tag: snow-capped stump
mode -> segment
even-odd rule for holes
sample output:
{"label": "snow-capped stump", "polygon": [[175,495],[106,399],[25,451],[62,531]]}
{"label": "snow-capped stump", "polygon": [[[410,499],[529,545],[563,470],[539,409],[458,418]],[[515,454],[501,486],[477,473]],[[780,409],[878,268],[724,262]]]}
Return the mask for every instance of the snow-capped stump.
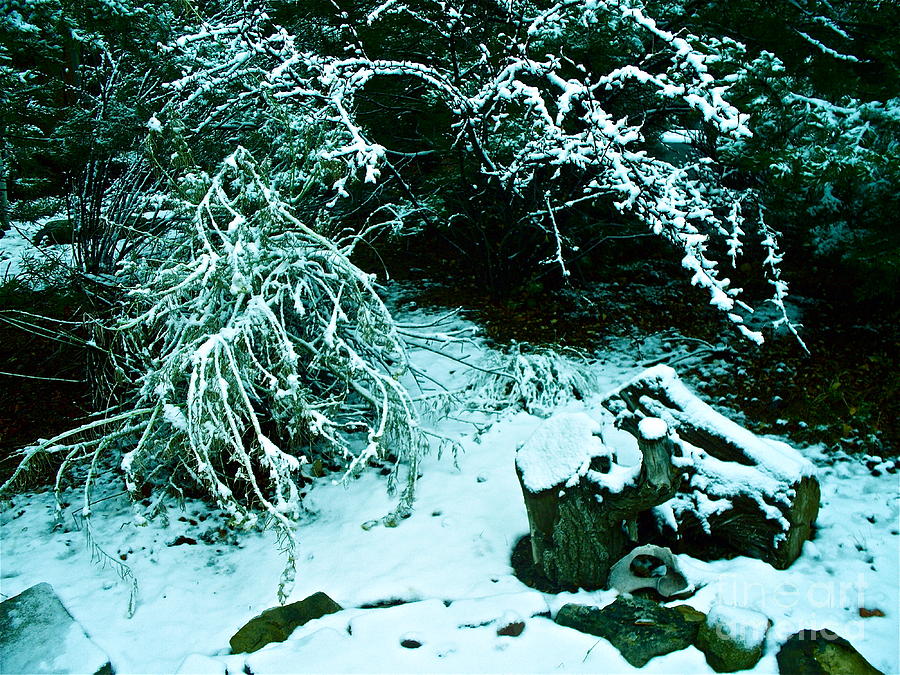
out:
{"label": "snow-capped stump", "polygon": [[615,450],[602,443],[599,423],[584,413],[561,413],[546,420],[517,452],[516,464],[530,525],[531,551],[534,564],[549,581],[560,587],[604,588],[611,566],[623,556],[632,544],[637,514],[674,497],[679,471],[671,462],[671,445],[664,422],[646,420],[638,442],[644,461],[633,466],[619,465]]}
{"label": "snow-capped stump", "polygon": [[676,551],[703,557],[738,554],[759,558],[780,569],[786,568],[800,555],[804,541],[808,539],[818,513],[820,492],[813,465],[787,444],[758,437],[714,410],[685,387],[673,369],[667,366],[655,366],[608,395],[602,404],[616,416],[616,424],[636,435],[640,434],[648,416],[662,419],[673,429],[675,464],[685,469],[677,494],[653,509],[651,517],[642,516],[640,538],[666,544]]}
{"label": "snow-capped stump", "polygon": [[110,675],[114,672],[108,658],[87,635],[79,623],[75,621],[49,584],[41,583],[27,589],[21,593],[0,603],[0,673],[92,673],[96,675]]}

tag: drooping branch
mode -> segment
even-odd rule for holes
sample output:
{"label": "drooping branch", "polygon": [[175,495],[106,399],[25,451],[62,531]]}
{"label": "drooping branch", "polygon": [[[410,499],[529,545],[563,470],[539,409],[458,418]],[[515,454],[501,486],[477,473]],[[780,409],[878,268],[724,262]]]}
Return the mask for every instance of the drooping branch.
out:
{"label": "drooping branch", "polygon": [[[203,31],[179,38],[172,47],[185,65],[185,74],[170,87],[187,93],[172,109],[186,112],[203,100],[217,101],[208,119],[227,111],[229,115],[267,98],[289,107],[294,115],[327,129],[318,154],[322,161],[341,162],[346,170],[333,184],[335,206],[355,179],[375,191],[386,176],[400,184],[413,204],[423,204],[391,158],[403,156],[376,141],[357,116],[357,100],[371,82],[391,77],[415,80],[451,113],[452,147],[461,148],[475,158],[482,177],[511,197],[537,191],[546,197],[548,218],[536,216],[531,224],[559,246],[553,264],[564,260],[565,232],[559,232],[554,215],[578,203],[612,198],[616,208],[641,220],[654,234],[666,238],[683,251],[683,263],[695,283],[709,291],[711,304],[723,312],[744,336],[759,343],[763,335],[743,325],[748,306],[738,300],[741,292],[720,272],[715,251],[720,242],[727,246],[731,264],[735,264],[746,234],[744,211],[753,207],[752,193],[723,187],[711,158],[676,165],[652,154],[640,123],[614,114],[603,103],[610,90],[636,91],[659,102],[662,108],[676,103],[722,137],[747,138],[747,117],[726,100],[728,84],[715,76],[718,55],[704,48],[697,36],[669,33],[640,9],[621,2],[566,0],[536,14],[531,4],[510,0],[500,3],[514,37],[501,37],[468,53],[468,77],[460,78],[460,53],[455,46],[445,60],[437,52],[429,63],[409,59],[366,57],[377,50],[358,48],[352,56],[323,54],[303,47],[300,40],[259,11],[204,27]],[[553,38],[603,23],[615,21],[656,45],[652,70],[643,68],[638,53],[634,63],[595,73],[546,48]],[[399,13],[426,26],[446,26],[446,4],[396,2],[376,5],[365,15],[368,27]],[[765,268],[773,286],[773,302],[783,310],[786,287],[777,272],[778,253],[770,231],[761,220],[759,228],[768,252]],[[479,20],[466,5],[452,8],[454,25],[475,26]],[[546,187],[562,180],[579,179],[573,196],[562,197]],[[457,39],[454,28],[441,27],[435,30],[449,42]],[[215,41],[219,55],[211,62],[206,48]]]}

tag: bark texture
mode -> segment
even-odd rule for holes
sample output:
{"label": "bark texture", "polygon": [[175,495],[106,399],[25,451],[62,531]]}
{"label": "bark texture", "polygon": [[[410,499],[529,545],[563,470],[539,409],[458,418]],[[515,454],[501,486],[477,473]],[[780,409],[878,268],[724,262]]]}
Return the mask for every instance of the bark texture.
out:
{"label": "bark texture", "polygon": [[533,491],[528,488],[519,464],[517,468],[530,524],[532,556],[535,564],[551,582],[563,587],[602,588],[606,586],[610,568],[634,546],[638,514],[671,498],[676,492],[678,471],[671,463],[672,444],[668,437],[650,440],[638,439],[644,460],[637,482],[614,491],[603,483],[603,477],[610,469],[609,457],[595,457],[591,469],[574,482],[571,477],[547,489]]}
{"label": "bark texture", "polygon": [[709,407],[686,388],[669,367],[652,368],[609,396],[603,405],[616,415],[620,426],[636,434],[639,421],[648,415],[663,418],[677,434],[675,454],[686,467],[681,486],[672,501],[654,510],[654,517],[641,517],[640,537],[703,558],[731,555],[744,555],[761,559],[780,569],[785,569],[799,557],[804,542],[810,537],[819,509],[820,489],[811,464],[787,445],[761,439]]}
{"label": "bark texture", "polygon": [[[653,543],[706,559],[743,555],[758,558],[784,570],[798,558],[818,515],[820,492],[812,464],[786,444],[760,438],[718,413],[688,390],[670,367],[660,366],[649,370],[606,397],[602,403],[618,425],[636,437],[642,460],[639,474],[616,464],[617,450],[598,441],[603,429],[557,440],[566,426],[549,422],[530,449],[528,442],[520,448],[516,464],[529,521],[532,559],[548,580],[559,587],[606,588],[611,567],[638,544]],[[532,451],[541,455],[537,475],[553,477],[537,482],[524,474],[535,466]],[[561,473],[545,469],[566,466]]]}

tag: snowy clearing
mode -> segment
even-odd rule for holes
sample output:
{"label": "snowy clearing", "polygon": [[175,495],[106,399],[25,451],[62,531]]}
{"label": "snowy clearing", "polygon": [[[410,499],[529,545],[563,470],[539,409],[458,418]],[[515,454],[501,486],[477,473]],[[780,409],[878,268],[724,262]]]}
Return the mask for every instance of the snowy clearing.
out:
{"label": "snowy clearing", "polygon": [[[250,619],[276,603],[276,586],[284,562],[271,532],[230,535],[206,505],[188,500],[183,511],[171,504],[165,517],[142,523],[112,475],[94,490],[93,523],[96,540],[109,554],[131,566],[140,586],[136,614],[126,619],[129,590],[112,569],[93,563],[79,524],[80,492],[63,495],[69,505],[57,521],[51,492],[22,494],[4,505],[2,516],[2,598],[10,597],[39,582],[49,582],[98,646],[108,654],[116,673],[237,673],[246,667],[254,674],[294,672],[635,672],[609,642],[556,625],[549,617],[567,602],[606,605],[617,597],[614,591],[544,594],[528,588],[514,576],[509,560],[513,546],[529,529],[514,465],[516,448],[533,434],[542,418],[517,411],[494,416],[482,411],[468,411],[441,422],[440,431],[462,444],[459,457],[429,455],[421,465],[414,513],[395,528],[373,523],[392,511],[397,500],[386,493],[384,477],[368,472],[344,486],[329,476],[316,481],[304,504],[310,509],[300,526],[297,582],[289,602],[322,590],[346,609],[299,627],[285,643],[272,644],[253,654],[229,655],[228,639]],[[797,630],[828,628],[847,639],[874,665],[886,673],[900,672],[898,649],[898,559],[900,499],[897,474],[872,475],[859,459],[809,448],[802,451],[818,468],[823,500],[815,540],[807,543],[801,558],[786,572],[749,557],[703,563],[682,554],[677,560],[698,593],[681,603],[706,612],[715,604],[758,611],[772,619],[764,656],[751,673],[776,672],[775,652]],[[712,673],[701,652],[691,647],[651,660],[642,673]],[[464,366],[425,350],[414,350],[414,361],[426,374],[453,389],[464,381]],[[623,354],[604,354],[593,368],[600,390],[611,390],[640,369]],[[599,397],[560,406],[557,411],[586,414],[600,421]],[[526,624],[521,636],[498,636],[497,629],[519,620]],[[860,609],[881,610],[886,616],[860,617]],[[404,639],[422,643],[417,649],[400,646]],[[363,607],[389,601],[397,606]]]}

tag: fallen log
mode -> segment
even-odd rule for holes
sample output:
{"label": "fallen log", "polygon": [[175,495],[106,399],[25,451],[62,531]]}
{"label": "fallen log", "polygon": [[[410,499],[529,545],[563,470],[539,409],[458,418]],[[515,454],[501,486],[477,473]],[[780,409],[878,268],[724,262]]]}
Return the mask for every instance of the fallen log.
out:
{"label": "fallen log", "polygon": [[702,558],[719,557],[723,554],[744,555],[761,559],[780,569],[786,568],[800,555],[804,541],[809,538],[818,513],[820,492],[813,465],[792,448],[781,442],[760,438],[717,412],[687,389],[670,366],[656,366],[604,397],[603,406],[616,417],[616,424],[636,435],[643,419],[650,417],[663,419],[673,432],[674,463],[685,471],[676,494],[640,518],[639,538]]}

